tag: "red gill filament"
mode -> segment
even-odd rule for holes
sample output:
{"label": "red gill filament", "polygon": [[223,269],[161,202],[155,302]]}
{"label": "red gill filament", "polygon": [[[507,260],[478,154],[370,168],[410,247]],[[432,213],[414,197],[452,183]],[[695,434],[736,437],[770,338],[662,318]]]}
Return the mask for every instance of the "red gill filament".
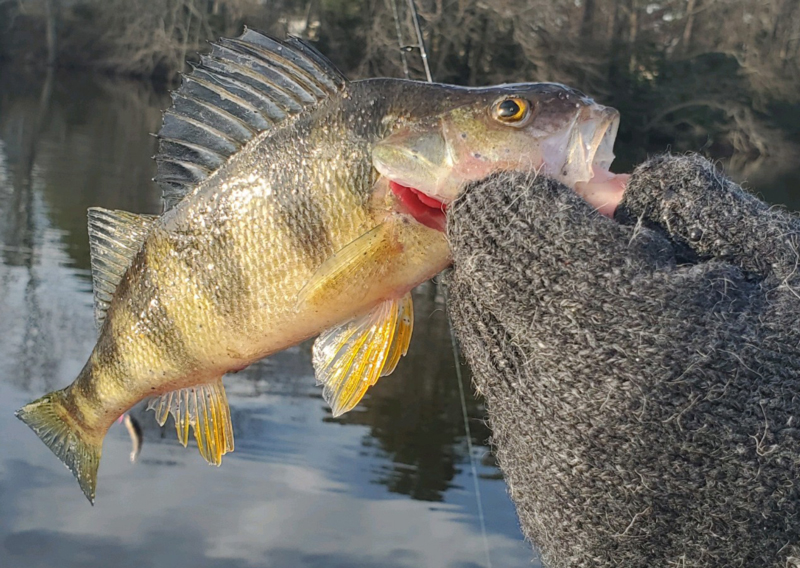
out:
{"label": "red gill filament", "polygon": [[392,192],[396,195],[407,211],[410,214],[420,223],[430,228],[444,232],[446,224],[446,220],[445,213],[447,205],[414,188],[407,187],[390,180],[390,187]]}

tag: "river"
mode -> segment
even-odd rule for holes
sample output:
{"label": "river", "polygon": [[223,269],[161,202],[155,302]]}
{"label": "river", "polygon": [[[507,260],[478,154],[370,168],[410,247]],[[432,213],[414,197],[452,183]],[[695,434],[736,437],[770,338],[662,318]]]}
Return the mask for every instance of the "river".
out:
{"label": "river", "polygon": [[73,73],[33,78],[12,73],[0,76],[0,287],[0,553],[2,568],[191,566],[196,567],[469,567],[486,566],[487,551],[494,566],[529,565],[530,551],[522,538],[504,483],[490,457],[481,403],[472,395],[467,369],[463,378],[486,535],[482,532],[467,446],[453,352],[442,300],[434,285],[423,285],[415,295],[417,322],[409,353],[392,376],[383,379],[354,411],[334,420],[315,385],[308,342],[225,378],[236,440],[236,451],[225,456],[221,468],[207,466],[195,448],[182,448],[169,421],[163,430],[141,406],[131,413],[143,427],[144,444],[137,464],[129,461],[131,442],[123,425],[113,426],[105,441],[95,507],[89,505],[70,474],[25,425],[13,418],[14,411],[32,399],[73,381],[95,342],[85,211],[90,206],[158,213],[161,196],[153,183],[155,138],[168,94],[143,83],[111,80]]}
{"label": "river", "polygon": [[[207,467],[195,449],[180,447],[170,423],[162,430],[141,406],[131,412],[143,428],[144,444],[138,462],[130,463],[131,442],[123,425],[113,426],[106,438],[95,507],[90,507],[67,470],[12,413],[30,400],[71,383],[84,363],[95,340],[85,211],[90,205],[153,214],[160,210],[160,196],[153,182],[155,141],[152,136],[169,101],[167,92],[141,82],[115,80],[78,73],[33,75],[0,69],[0,433],[0,565],[4,568],[190,566],[200,568],[277,567],[429,567],[530,566],[531,552],[521,535],[505,485],[489,453],[482,401],[473,397],[468,369],[462,368],[473,454],[470,461],[454,355],[440,291],[431,283],[415,291],[417,322],[409,353],[395,373],[372,388],[356,410],[334,420],[314,383],[309,343],[288,350],[225,379],[236,438],[236,451],[225,456],[221,468]],[[767,200],[800,209],[797,162],[783,161],[741,159],[724,164],[735,179],[745,180]],[[619,150],[623,167],[661,148],[637,146],[636,137],[622,137]],[[681,140],[670,139],[664,144],[684,151]]]}

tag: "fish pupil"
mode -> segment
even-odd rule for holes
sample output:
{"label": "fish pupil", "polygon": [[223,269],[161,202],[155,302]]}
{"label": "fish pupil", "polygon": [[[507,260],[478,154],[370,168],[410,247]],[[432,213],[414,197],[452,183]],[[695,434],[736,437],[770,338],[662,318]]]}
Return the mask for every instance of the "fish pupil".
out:
{"label": "fish pupil", "polygon": [[521,110],[519,104],[513,100],[509,99],[502,102],[498,107],[498,116],[502,118],[511,118],[518,114]]}

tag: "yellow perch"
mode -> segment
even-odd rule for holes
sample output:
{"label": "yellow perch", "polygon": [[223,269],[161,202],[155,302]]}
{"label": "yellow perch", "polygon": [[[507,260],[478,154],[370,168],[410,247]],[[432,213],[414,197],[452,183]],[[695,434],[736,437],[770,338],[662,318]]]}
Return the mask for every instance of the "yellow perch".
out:
{"label": "yellow perch", "polygon": [[90,208],[89,229],[98,342],[74,383],[26,405],[17,414],[73,472],[87,498],[93,502],[103,439],[112,422],[138,402],[149,397],[160,425],[172,414],[180,441],[186,446],[192,428],[202,457],[214,465],[235,446],[222,376],[318,334],[312,353],[316,376],[335,415],[351,410],[379,378],[391,373],[407,350],[414,322],[410,289],[441,271],[450,261],[444,231],[445,208],[466,184],[502,169],[542,169],[572,185],[591,186],[592,178],[607,182],[618,115],[568,87],[544,82],[476,89],[392,79],[348,82],[320,53],[299,39],[276,40],[249,29],[240,38],[219,40],[175,92],[161,130],[157,180],[164,190],[165,211],[160,217]]}

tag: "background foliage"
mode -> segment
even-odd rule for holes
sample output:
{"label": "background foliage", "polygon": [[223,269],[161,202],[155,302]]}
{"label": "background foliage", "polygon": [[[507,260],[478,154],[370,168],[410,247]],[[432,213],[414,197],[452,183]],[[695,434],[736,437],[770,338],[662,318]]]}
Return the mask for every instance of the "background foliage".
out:
{"label": "background foliage", "polygon": [[[793,160],[800,138],[795,109],[800,100],[800,1],[788,0],[416,0],[433,74],[438,81],[469,85],[538,80],[561,81],[581,89],[624,111],[622,139],[630,150],[622,162],[642,160],[647,149],[672,144],[677,151],[702,148],[713,157],[728,159],[734,170],[756,166],[759,158]],[[173,84],[185,63],[213,37],[238,34],[244,24],[277,34],[292,33],[310,38],[352,78],[404,74],[392,8],[398,9],[403,43],[413,44],[407,0],[0,0],[0,57],[31,65],[52,65],[95,68],[105,73],[151,78]],[[411,77],[424,78],[417,52],[406,52]]]}

